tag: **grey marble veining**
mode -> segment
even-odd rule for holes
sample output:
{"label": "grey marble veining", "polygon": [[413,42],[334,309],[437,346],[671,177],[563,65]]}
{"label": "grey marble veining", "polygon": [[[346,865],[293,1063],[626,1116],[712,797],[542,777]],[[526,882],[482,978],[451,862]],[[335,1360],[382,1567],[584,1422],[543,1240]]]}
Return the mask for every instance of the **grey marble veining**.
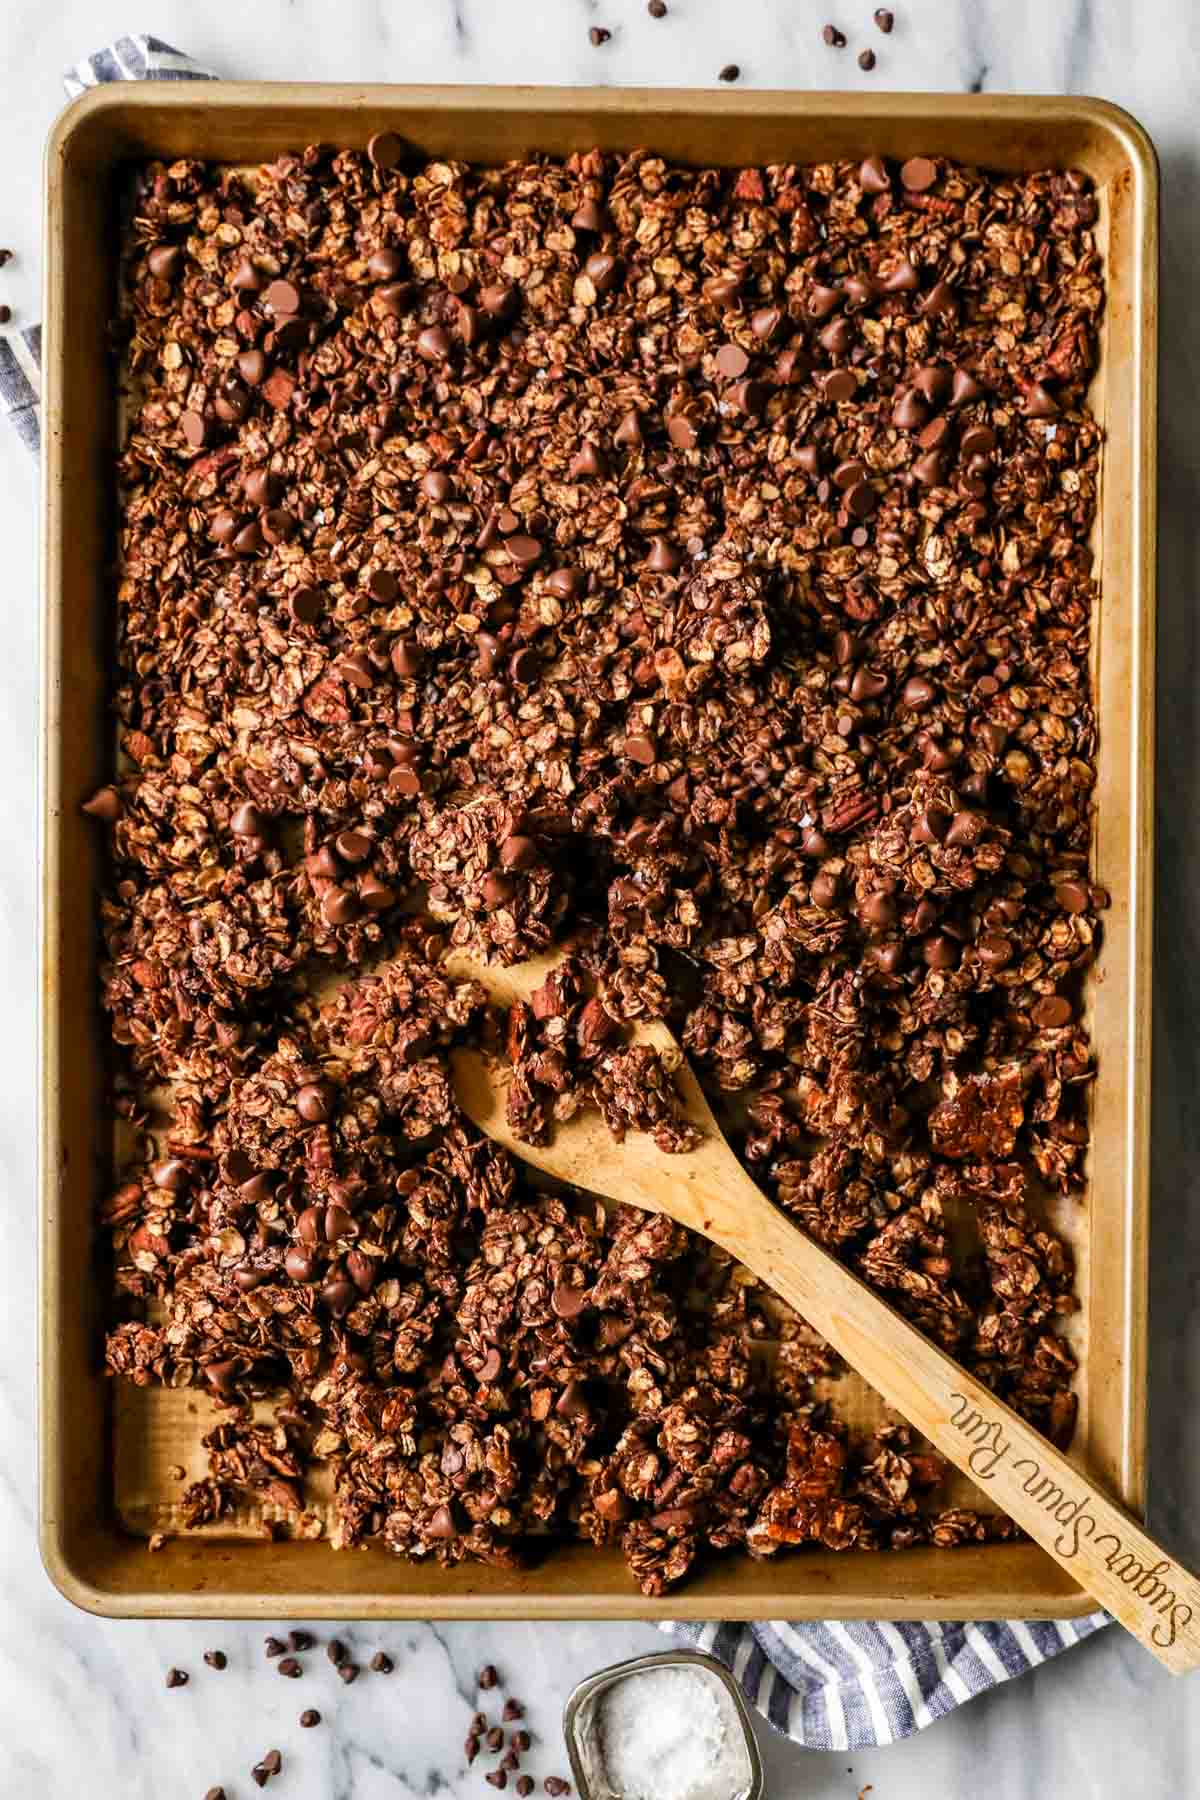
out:
{"label": "grey marble veining", "polygon": [[[1188,284],[1200,254],[1200,52],[1185,7],[1145,0],[895,0],[896,32],[884,39],[870,26],[871,0],[670,0],[667,19],[651,20],[642,0],[263,0],[149,0],[6,0],[0,12],[0,241],[18,252],[2,276],[3,298],[27,321],[38,310],[41,142],[59,102],[59,69],[119,30],[150,29],[232,75],[245,77],[708,85],[730,61],[753,86],[1099,92],[1131,108],[1156,138],[1164,174],[1158,919],[1152,1313],[1151,1521],[1178,1553],[1200,1566],[1200,1128],[1200,707],[1197,702],[1200,355]],[[319,1655],[305,1683],[282,1682],[260,1652],[265,1627],[102,1622],[73,1611],[48,1585],[33,1540],[34,1079],[31,1049],[35,1004],[36,478],[21,447],[0,437],[4,650],[0,673],[0,987],[5,1009],[0,1092],[0,1800],[197,1800],[216,1781],[236,1800],[253,1792],[249,1767],[272,1744],[285,1752],[285,1774],[266,1791],[282,1800],[387,1800],[486,1793],[478,1767],[468,1777],[461,1753],[475,1668],[490,1658],[511,1672],[547,1742],[538,1775],[563,1767],[556,1720],[567,1688],[598,1665],[661,1642],[647,1626],[406,1626],[346,1633],[365,1654],[382,1643],[396,1656],[397,1672],[343,1690]],[[773,1800],[851,1800],[870,1781],[875,1800],[951,1797],[1183,1800],[1200,1792],[1200,1716],[1194,1683],[1176,1684],[1114,1630],[1021,1681],[992,1692],[913,1740],[877,1753],[830,1756],[765,1745]],[[827,16],[852,38],[839,54],[819,40]],[[191,1670],[190,1687],[168,1694],[162,1680],[172,1662]],[[205,1670],[200,1653],[218,1643],[230,1656],[224,1675]],[[295,1722],[303,1705],[320,1706],[327,1724],[304,1733]],[[609,26],[613,41],[597,51],[586,38],[590,24]],[[862,74],[854,56],[870,43],[878,68]]]}

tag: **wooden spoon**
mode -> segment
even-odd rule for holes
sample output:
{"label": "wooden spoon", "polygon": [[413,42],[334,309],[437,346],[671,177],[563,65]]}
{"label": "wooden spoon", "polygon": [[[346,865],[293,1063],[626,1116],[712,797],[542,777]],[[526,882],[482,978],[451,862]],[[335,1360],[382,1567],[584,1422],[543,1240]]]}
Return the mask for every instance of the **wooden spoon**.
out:
{"label": "wooden spoon", "polygon": [[[965,1473],[1175,1674],[1200,1665],[1200,1584],[1149,1537],[1140,1525],[1034,1429],[796,1226],[758,1189],[729,1147],[682,1052],[664,1024],[637,1025],[634,1036],[669,1053],[685,1113],[705,1134],[693,1152],[663,1153],[647,1133],[631,1132],[618,1144],[594,1110],[556,1126],[551,1144],[538,1148],[515,1138],[504,1117],[507,1069],[466,1048],[452,1053],[458,1102],[479,1128],[522,1160],[594,1194],[666,1214],[725,1249],[795,1308],[880,1395]],[[488,967],[455,952],[447,961],[452,973],[477,979],[500,1006],[529,996],[560,958],[556,952],[507,969]]]}

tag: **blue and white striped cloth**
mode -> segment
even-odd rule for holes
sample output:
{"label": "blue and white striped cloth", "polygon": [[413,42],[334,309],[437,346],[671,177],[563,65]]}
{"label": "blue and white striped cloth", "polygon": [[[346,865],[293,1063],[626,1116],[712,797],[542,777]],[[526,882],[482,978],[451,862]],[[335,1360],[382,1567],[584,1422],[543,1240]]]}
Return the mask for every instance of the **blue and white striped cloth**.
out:
{"label": "blue and white striped cloth", "polygon": [[919,1731],[973,1697],[1032,1669],[1112,1622],[1102,1610],[1071,1621],[911,1622],[832,1621],[793,1623],[774,1621],[750,1624],[669,1622],[661,1628],[670,1635],[717,1657],[734,1675],[748,1701],[781,1733],[807,1748],[839,1751],[886,1745]]}
{"label": "blue and white striped cloth", "polygon": [[[1029,1670],[1112,1622],[1103,1611],[1074,1621],[958,1623],[819,1622],[734,1624],[669,1622],[661,1628],[677,1639],[715,1655],[734,1673],[747,1699],[775,1728],[806,1748],[840,1751],[884,1745],[913,1734],[976,1695]],[[65,73],[64,86],[72,97],[99,83],[117,80],[206,80],[216,75],[151,35],[122,36]],[[37,451],[42,328],[35,326],[0,336],[0,410],[31,450]]]}

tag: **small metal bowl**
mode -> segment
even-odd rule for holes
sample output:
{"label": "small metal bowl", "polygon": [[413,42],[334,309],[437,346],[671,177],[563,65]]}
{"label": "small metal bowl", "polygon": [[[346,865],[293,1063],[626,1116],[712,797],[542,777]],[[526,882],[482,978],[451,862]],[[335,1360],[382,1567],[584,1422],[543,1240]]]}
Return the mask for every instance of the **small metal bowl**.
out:
{"label": "small metal bowl", "polygon": [[594,1729],[596,1708],[601,1696],[616,1683],[645,1671],[662,1667],[700,1666],[724,1685],[743,1731],[750,1772],[748,1781],[728,1800],[763,1800],[764,1789],[762,1765],[748,1707],[733,1676],[716,1658],[699,1651],[680,1649],[642,1656],[610,1666],[585,1679],[572,1691],[564,1707],[563,1729],[576,1790],[581,1800],[619,1800],[609,1785],[600,1755],[598,1735]]}

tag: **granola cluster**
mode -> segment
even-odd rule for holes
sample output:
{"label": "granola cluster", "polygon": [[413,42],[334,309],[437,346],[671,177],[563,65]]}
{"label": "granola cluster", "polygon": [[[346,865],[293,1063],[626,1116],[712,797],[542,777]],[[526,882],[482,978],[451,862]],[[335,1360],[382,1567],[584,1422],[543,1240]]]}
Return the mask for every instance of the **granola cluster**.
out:
{"label": "granola cluster", "polygon": [[[476,167],[421,158],[386,132],[365,153],[316,147],[245,173],[186,161],[141,172],[120,325],[132,395],[119,473],[118,778],[88,804],[112,829],[102,984],[117,1053],[114,1100],[145,1146],[101,1211],[116,1251],[115,1373],[207,1389],[220,1410],[208,1478],[188,1491],[198,1522],[250,1491],[306,1533],[305,1468],[333,1467],[337,1544],[372,1538],[413,1554],[513,1562],[546,1534],[620,1544],[643,1591],[658,1594],[707,1550],[958,1542],[1008,1525],[927,1504],[941,1469],[899,1429],[854,1442],[812,1395],[829,1359],[726,1260],[676,1226],[546,1189],[459,1115],[446,1052],[490,1030],[483,991],[442,968],[448,942],[509,963],[570,938],[577,952],[508,1023],[512,1123],[536,1141],[585,1104],[675,1150],[688,1147],[664,1062],[627,1039],[629,1021],[667,1019],[757,1178],[778,1203],[1061,1444],[1073,1430],[1072,1354],[1055,1321],[1074,1307],[1070,1254],[1045,1221],[1045,1197],[1080,1185],[1092,1056],[1079,1005],[1105,899],[1088,875],[1096,729],[1087,667],[1100,432],[1085,403],[1104,295],[1090,184],[1073,172],[999,176],[929,158],[727,170],[675,168],[647,151]],[[323,1009],[309,989],[321,966],[354,976]]]}

